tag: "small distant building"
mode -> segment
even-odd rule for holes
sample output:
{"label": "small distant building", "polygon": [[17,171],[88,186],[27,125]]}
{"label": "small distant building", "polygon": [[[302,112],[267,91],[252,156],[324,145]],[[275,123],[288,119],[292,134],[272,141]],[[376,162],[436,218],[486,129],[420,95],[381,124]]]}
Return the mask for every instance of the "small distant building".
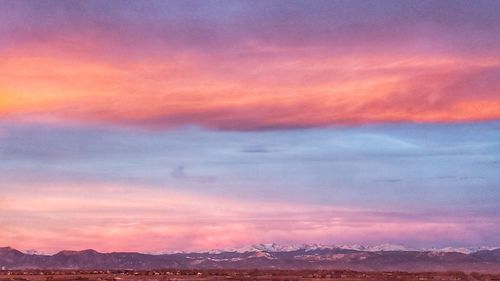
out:
{"label": "small distant building", "polygon": [[6,267],[5,266],[1,266],[1,270],[4,271],[6,270]]}

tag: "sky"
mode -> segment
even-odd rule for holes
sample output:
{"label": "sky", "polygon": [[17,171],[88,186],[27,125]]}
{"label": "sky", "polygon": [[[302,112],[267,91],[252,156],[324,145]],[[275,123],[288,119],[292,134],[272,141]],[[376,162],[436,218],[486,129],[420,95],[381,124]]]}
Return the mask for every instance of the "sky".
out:
{"label": "sky", "polygon": [[0,13],[0,245],[52,253],[66,249],[81,250],[159,252],[233,248],[258,243],[300,244],[315,243],[340,245],[394,243],[414,247],[500,246],[500,29],[500,1],[283,1],[57,1],[1,0]]}

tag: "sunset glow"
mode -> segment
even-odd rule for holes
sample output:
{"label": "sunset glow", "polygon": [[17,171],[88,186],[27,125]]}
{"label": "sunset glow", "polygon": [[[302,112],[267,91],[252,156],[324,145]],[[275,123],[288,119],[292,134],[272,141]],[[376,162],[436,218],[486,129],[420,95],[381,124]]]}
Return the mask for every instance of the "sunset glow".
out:
{"label": "sunset glow", "polygon": [[103,251],[131,251],[154,252],[239,247],[254,243],[279,243],[372,244],[390,242],[418,247],[484,245],[500,246],[500,5],[499,1],[229,1],[222,4],[210,1],[5,1],[0,1],[0,237],[0,245],[55,253],[60,250],[93,248]]}

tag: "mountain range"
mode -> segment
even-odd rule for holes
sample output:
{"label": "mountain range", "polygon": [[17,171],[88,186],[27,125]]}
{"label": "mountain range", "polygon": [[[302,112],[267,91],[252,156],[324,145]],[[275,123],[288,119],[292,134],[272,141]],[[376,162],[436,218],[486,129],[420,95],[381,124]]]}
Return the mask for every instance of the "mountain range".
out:
{"label": "mountain range", "polygon": [[469,248],[413,249],[397,245],[387,244],[376,246],[326,246],[317,244],[297,246],[282,246],[275,244],[259,244],[243,248],[223,250],[215,250],[204,252],[185,252],[150,254],[131,252],[123,252],[101,253],[94,250],[72,251],[62,251],[53,255],[38,254],[32,251],[25,253],[9,247],[0,248],[0,268],[11,269],[146,269],[169,268],[224,269],[248,269],[252,268],[267,269],[345,269],[361,271],[453,271],[500,272],[500,248],[486,247]]}
{"label": "mountain range", "polygon": [[[321,249],[343,249],[369,252],[390,251],[408,251],[431,252],[455,252],[468,254],[484,250],[491,250],[500,249],[500,247],[483,246],[473,247],[456,247],[434,248],[415,248],[407,247],[402,245],[386,243],[374,246],[357,244],[351,245],[335,245],[313,244],[291,245],[281,245],[274,243],[268,244],[255,244],[250,246],[239,248],[234,248],[219,250],[215,250],[207,251],[212,253],[223,252],[238,252],[242,253],[247,252],[256,252],[260,251],[271,252],[287,252],[301,250],[309,251]],[[168,251],[163,253],[169,253]]]}

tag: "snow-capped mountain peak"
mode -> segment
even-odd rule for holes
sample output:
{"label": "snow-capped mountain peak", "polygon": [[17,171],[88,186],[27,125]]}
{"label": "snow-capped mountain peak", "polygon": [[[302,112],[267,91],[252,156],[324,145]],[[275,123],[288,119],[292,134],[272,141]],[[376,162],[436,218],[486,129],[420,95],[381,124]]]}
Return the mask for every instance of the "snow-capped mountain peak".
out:
{"label": "snow-capped mountain peak", "polygon": [[[346,245],[328,245],[320,244],[282,245],[275,243],[261,243],[237,248],[215,249],[205,251],[202,253],[213,254],[220,254],[226,252],[235,252],[239,253],[256,252],[273,253],[298,251],[302,250],[306,252],[310,252],[318,250],[331,250],[336,249],[360,251],[361,252],[406,252],[410,251],[425,252],[436,252],[449,253],[454,252],[468,254],[484,250],[492,250],[499,249],[500,247],[481,246],[479,247],[455,247],[433,248],[413,248],[397,244],[385,243],[377,245],[362,245],[358,244]],[[188,253],[187,252],[176,252],[163,252],[163,254]]]}
{"label": "snow-capped mountain peak", "polygon": [[343,245],[339,246],[335,245],[312,244],[292,245],[281,245],[274,243],[267,244],[255,244],[250,246],[244,247],[229,250],[227,251],[242,252],[270,252],[268,253],[277,252],[288,252],[300,250],[311,251],[322,249],[341,249],[361,251],[375,252],[380,251],[416,251],[416,249],[410,248],[400,245],[386,243],[381,245],[369,246],[356,244],[352,245]]}
{"label": "snow-capped mountain peak", "polygon": [[294,245],[285,245],[285,246],[274,243],[270,243],[268,244],[256,244],[246,247],[235,249],[238,252],[285,252],[294,251],[299,249],[301,248]]}
{"label": "snow-capped mountain peak", "polygon": [[368,247],[366,251],[378,252],[379,251],[417,251],[417,249],[411,248],[401,245],[395,244],[386,243],[378,245],[369,247]]}
{"label": "snow-capped mountain peak", "polygon": [[45,253],[41,251],[34,249],[30,249],[23,251],[25,254],[30,255],[44,255]]}
{"label": "snow-capped mountain peak", "polygon": [[467,254],[469,254],[485,250],[494,250],[499,249],[499,247],[485,246],[480,246],[478,247],[453,247],[437,248],[433,248],[427,249],[427,251],[436,252],[444,252],[448,253],[453,252]]}

